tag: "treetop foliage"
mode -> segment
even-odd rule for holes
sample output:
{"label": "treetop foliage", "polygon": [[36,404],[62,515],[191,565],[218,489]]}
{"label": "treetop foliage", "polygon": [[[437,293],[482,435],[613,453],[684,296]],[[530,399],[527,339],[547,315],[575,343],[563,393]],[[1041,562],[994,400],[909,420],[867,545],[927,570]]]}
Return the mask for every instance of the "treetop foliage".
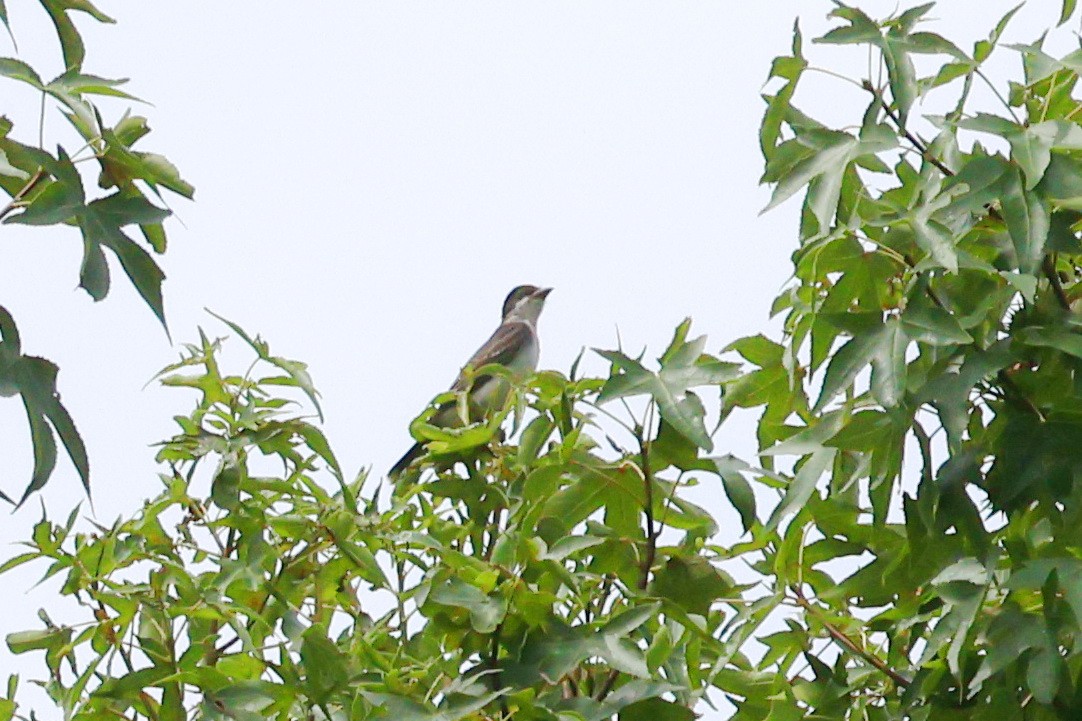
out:
{"label": "treetop foliage", "polygon": [[[618,349],[597,351],[610,365],[602,378],[543,370],[511,394],[502,413],[466,428],[438,429],[423,412],[411,430],[429,445],[423,473],[414,482],[382,485],[374,475],[345,476],[326,437],[301,405],[319,400],[303,364],[272,355],[266,343],[229,324],[256,357],[242,375],[221,368],[220,342],[202,334],[160,380],[196,392],[196,404],[158,451],[163,491],[133,516],[85,531],[43,517],[24,551],[0,568],[42,562],[85,616],[82,623],[60,624],[43,612],[43,627],[7,636],[12,652],[44,654],[48,694],[71,719],[400,719],[686,720],[715,706],[741,721],[808,719],[1074,719],[1082,716],[1082,483],[1082,347],[1076,310],[1082,291],[1082,104],[1072,96],[1082,70],[1082,49],[1057,57],[1038,42],[1006,43],[1013,9],[967,50],[928,29],[929,3],[874,20],[856,7],[834,3],[834,27],[815,43],[864,46],[874,59],[867,77],[813,65],[798,26],[790,53],[773,61],[760,136],[772,206],[803,195],[792,281],[773,304],[784,317],[783,338],[739,338],[715,356],[684,321],[655,363]],[[801,85],[819,71],[865,96],[847,127],[833,128],[798,110]],[[738,408],[759,412],[757,459],[727,456],[716,431]],[[740,518],[739,541],[721,545],[715,516],[689,499],[691,486],[711,488]],[[993,52],[1019,58],[1019,75],[1005,82],[984,72]],[[977,86],[989,88],[999,107],[973,106]],[[13,679],[0,718],[17,714]],[[1063,3],[1060,26],[1076,15],[1073,1]]]}

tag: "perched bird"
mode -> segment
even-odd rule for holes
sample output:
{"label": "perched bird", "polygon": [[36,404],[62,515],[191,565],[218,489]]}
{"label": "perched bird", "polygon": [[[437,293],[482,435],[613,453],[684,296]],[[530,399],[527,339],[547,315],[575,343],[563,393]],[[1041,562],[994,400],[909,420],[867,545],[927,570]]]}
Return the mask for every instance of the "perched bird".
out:
{"label": "perched bird", "polygon": [[[525,376],[536,370],[539,356],[539,343],[536,324],[551,288],[540,288],[530,285],[524,285],[513,288],[503,303],[501,324],[487,341],[469,359],[451,387],[452,392],[466,391],[471,420],[475,420],[503,406],[509,390],[509,381],[501,376],[485,374],[473,377],[467,372],[492,364],[505,365],[515,376]],[[417,458],[425,452],[421,443],[415,443],[388,473],[390,478],[396,478]],[[456,424],[457,412],[454,404],[446,404],[438,410],[429,422],[436,426],[447,427]]]}

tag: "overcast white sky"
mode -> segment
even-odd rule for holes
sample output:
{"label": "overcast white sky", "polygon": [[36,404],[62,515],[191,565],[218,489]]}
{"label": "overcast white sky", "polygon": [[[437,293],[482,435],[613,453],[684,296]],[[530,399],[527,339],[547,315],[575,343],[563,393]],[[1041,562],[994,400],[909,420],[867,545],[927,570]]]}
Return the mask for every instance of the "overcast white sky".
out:
{"label": "overcast white sky", "polygon": [[[795,246],[796,201],[759,218],[769,192],[756,184],[762,168],[757,143],[761,87],[773,56],[788,53],[793,19],[799,15],[807,38],[825,31],[826,0],[758,2],[321,2],[317,3],[100,0],[99,7],[119,20],[113,27],[81,22],[88,50],[85,72],[131,79],[127,89],[155,105],[133,107],[154,129],[139,147],[166,154],[196,187],[196,202],[172,200],[180,222],[168,221],[171,247],[164,259],[166,308],[174,341],[194,341],[198,324],[214,335],[227,330],[201,310],[206,306],[269,339],[273,352],[306,361],[324,398],[327,433],[348,473],[368,464],[382,472],[410,445],[406,425],[495,327],[505,292],[524,282],[555,286],[541,320],[542,366],[566,371],[582,346],[614,347],[617,327],[627,348],[661,351],[678,321],[690,314],[715,351],[737,337],[769,329],[768,306],[789,275],[788,257]],[[76,288],[81,247],[76,230],[1,227],[0,301],[19,321],[25,350],[59,362],[62,396],[88,443],[98,518],[107,523],[158,491],[151,444],[174,433],[173,415],[190,409],[190,394],[142,386],[177,353],[116,266],[111,296],[97,305]],[[60,72],[59,52],[38,2],[7,0],[21,56],[48,76]],[[20,403],[0,401],[0,489],[17,496],[29,476],[30,449]],[[931,28],[969,49],[1014,2],[943,2]],[[34,614],[55,587],[22,595],[43,568],[5,578],[0,635],[37,626]],[[866,100],[838,83],[819,80],[797,102],[811,112],[846,125],[858,119]],[[14,137],[28,143],[36,138],[37,99],[20,85],[0,79],[0,109],[16,122]],[[44,495],[51,517],[63,517],[83,493],[64,458]],[[1027,5],[1012,26],[1011,39],[1030,42],[1058,13],[1059,0]],[[722,429],[719,449],[747,457],[755,447],[749,422]],[[24,539],[39,516],[36,500],[0,527],[0,543]],[[78,147],[57,113],[46,115],[45,142]],[[840,58],[859,74],[867,55],[807,48],[813,59]],[[736,520],[717,487],[700,496],[729,525]],[[111,123],[131,104],[106,102],[102,112]],[[894,2],[865,2],[861,6],[877,16],[894,10]],[[0,679],[20,665],[0,647]],[[1001,67],[1014,72],[1017,60],[1007,51]],[[0,56],[14,52],[0,35]]]}

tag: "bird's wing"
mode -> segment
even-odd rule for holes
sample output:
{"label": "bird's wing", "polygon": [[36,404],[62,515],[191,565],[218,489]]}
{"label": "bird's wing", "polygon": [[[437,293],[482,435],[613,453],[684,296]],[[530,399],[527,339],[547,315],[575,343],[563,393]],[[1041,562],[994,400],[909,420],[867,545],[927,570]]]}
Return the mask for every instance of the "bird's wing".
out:
{"label": "bird's wing", "polygon": [[[503,323],[493,334],[475,353],[467,362],[465,367],[475,369],[491,364],[510,365],[517,353],[529,342],[533,331],[529,324],[524,322]],[[465,373],[460,373],[451,388],[452,391],[466,390],[468,382]],[[473,379],[475,383],[481,381],[484,377],[478,377]]]}

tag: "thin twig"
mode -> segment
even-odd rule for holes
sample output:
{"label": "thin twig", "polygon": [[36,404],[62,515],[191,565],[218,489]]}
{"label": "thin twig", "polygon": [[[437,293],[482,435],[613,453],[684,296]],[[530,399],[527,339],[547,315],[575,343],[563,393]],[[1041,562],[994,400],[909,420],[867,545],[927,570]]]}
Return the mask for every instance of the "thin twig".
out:
{"label": "thin twig", "polygon": [[1006,371],[1004,368],[997,372],[997,378],[1004,391],[1004,400],[1011,402],[1023,409],[1033,414],[1042,422],[1046,420],[1043,414],[1037,406],[1025,395]]}
{"label": "thin twig", "polygon": [[[925,160],[931,163],[947,177],[952,177],[955,173],[941,161],[932,154],[928,148],[928,144],[917,137],[903,126],[897,113],[888,105],[880,92],[869,83],[865,81],[864,88],[873,94],[897,128],[915,148]],[[1054,261],[1047,255],[1044,261],[1044,272],[1050,283],[1057,300],[1063,309],[1071,311],[1071,304],[1055,271]],[[987,205],[985,209],[990,217],[1000,222],[1004,222],[1002,215],[992,206]]]}
{"label": "thin twig", "polygon": [[405,586],[406,580],[406,572],[404,563],[401,558],[395,558],[396,579],[398,583],[398,592],[396,595],[398,623],[398,631],[400,634],[400,641],[404,641],[406,634]]}
{"label": "thin twig", "polygon": [[39,141],[38,148],[44,151],[44,128],[46,104],[46,92],[42,90],[39,109],[38,128]]}
{"label": "thin twig", "polygon": [[809,66],[804,69],[809,72],[818,72],[830,76],[834,78],[856,86],[859,88],[863,88],[863,84],[849,77],[837,72],[824,68],[816,66]]}
{"label": "thin twig", "polygon": [[907,687],[912,681],[891,668],[882,660],[864,649],[842,631],[826,620],[820,615],[819,611],[804,595],[799,587],[791,585],[790,589],[793,593],[798,604],[821,623],[833,640],[871,665],[886,675],[898,686]]}
{"label": "thin twig", "polygon": [[[656,542],[660,531],[655,526],[653,507],[653,478],[650,461],[650,441],[644,438],[646,431],[645,427],[640,433],[639,439],[641,468],[644,478],[644,510],[646,521],[646,547],[641,569],[641,576],[639,582],[639,589],[644,590],[649,586],[650,572],[656,557]],[[652,421],[652,414],[648,413],[648,419]]]}
{"label": "thin twig", "polygon": [[945,175],[949,177],[955,173],[930,152],[927,144],[916,136],[905,127],[894,110],[885,100],[880,91],[869,82],[865,81],[862,86],[874,96],[896,127],[921,155],[926,160],[936,167]]}
{"label": "thin twig", "polygon": [[991,91],[1003,105],[1005,109],[1009,112],[1016,123],[1020,125],[1023,123],[1005,98],[1001,94],[994,84],[990,80],[979,68],[975,68],[974,71],[976,75],[982,79]]}
{"label": "thin twig", "polygon": [[597,694],[596,699],[598,701],[603,701],[611,692],[619,675],[619,671],[614,669],[610,669],[602,685]]}
{"label": "thin twig", "polygon": [[39,167],[24,186],[14,195],[12,199],[0,212],[0,220],[2,220],[14,210],[17,208],[20,202],[45,176],[45,171],[43,167]]}
{"label": "thin twig", "polygon": [[1064,289],[1061,282],[1055,266],[1056,262],[1054,255],[1046,255],[1043,262],[1043,270],[1050,283],[1054,293],[1060,305],[1063,309],[1068,311],[1072,310],[1071,306],[1071,302]]}
{"label": "thin twig", "polygon": [[[488,664],[489,668],[492,673],[492,689],[495,693],[501,691],[503,686],[498,661],[499,649],[503,623],[501,622],[496,627],[492,634]],[[500,701],[502,716],[505,719],[511,719],[511,713],[505,696],[501,694]]]}
{"label": "thin twig", "polygon": [[919,448],[922,458],[922,481],[927,484],[931,484],[933,481],[932,456],[930,438],[928,434],[920,423],[914,418],[913,422],[911,427],[917,439]]}

